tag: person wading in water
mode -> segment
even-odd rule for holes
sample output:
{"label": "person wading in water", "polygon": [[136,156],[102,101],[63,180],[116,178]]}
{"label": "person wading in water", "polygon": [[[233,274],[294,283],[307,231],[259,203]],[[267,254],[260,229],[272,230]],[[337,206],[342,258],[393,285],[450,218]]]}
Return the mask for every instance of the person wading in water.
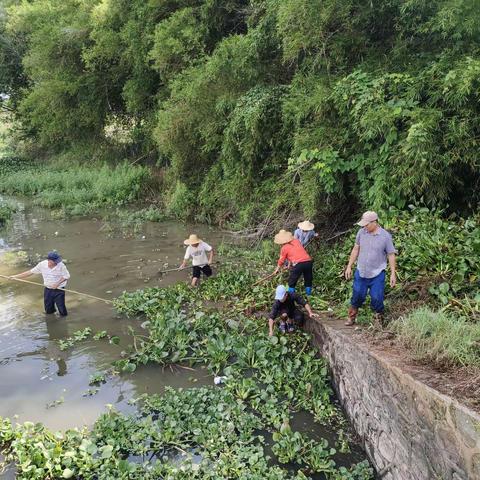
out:
{"label": "person wading in water", "polygon": [[300,277],[303,275],[306,295],[310,296],[312,292],[313,272],[313,264],[312,259],[306,251],[299,240],[294,238],[291,232],[281,230],[275,235],[274,242],[277,244],[282,245],[278,262],[274,274],[277,274],[281,267],[288,261],[290,265],[290,274],[288,280],[288,289],[290,293],[294,293],[296,285]]}
{"label": "person wading in water", "polygon": [[[183,243],[188,246],[185,253],[184,260],[180,266],[179,269],[185,268],[187,260],[192,259],[193,271],[191,285],[196,286],[202,273],[207,277],[211,276],[213,272],[210,266],[213,262],[213,249],[210,245],[203,241],[195,234],[191,234]],[[209,255],[207,259],[207,251]]]}
{"label": "person wading in water", "polygon": [[44,292],[44,306],[46,314],[51,314],[55,313],[57,307],[58,313],[62,316],[67,316],[68,312],[65,303],[65,293],[64,289],[70,276],[68,271],[60,256],[56,251],[48,252],[47,259],[40,262],[32,269],[16,275],[13,275],[12,278],[23,279],[35,274],[41,274],[43,278],[43,282],[45,287]]}
{"label": "person wading in water", "polygon": [[363,214],[362,219],[356,224],[362,227],[357,234],[354,247],[351,252],[348,264],[345,271],[345,278],[348,280],[352,278],[352,267],[358,258],[357,266],[353,278],[353,292],[346,325],[351,326],[355,324],[358,311],[365,301],[368,291],[371,298],[371,307],[374,312],[374,320],[378,327],[383,324],[385,277],[385,273],[387,266],[387,257],[390,268],[390,287],[394,287],[396,283],[396,252],[391,235],[378,224],[378,216],[376,212],[368,211]]}

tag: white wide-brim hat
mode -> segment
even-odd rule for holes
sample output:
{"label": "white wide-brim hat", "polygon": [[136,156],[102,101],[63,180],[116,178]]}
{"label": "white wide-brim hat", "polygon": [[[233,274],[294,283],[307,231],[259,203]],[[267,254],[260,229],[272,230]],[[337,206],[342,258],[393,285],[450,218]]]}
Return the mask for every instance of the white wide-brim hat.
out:
{"label": "white wide-brim hat", "polygon": [[202,240],[195,234],[191,234],[188,239],[184,240],[184,244],[187,245],[197,244],[201,242]]}
{"label": "white wide-brim hat", "polygon": [[304,231],[310,231],[314,229],[315,227],[315,225],[309,221],[308,220],[304,220],[306,221],[300,222],[297,227]]}

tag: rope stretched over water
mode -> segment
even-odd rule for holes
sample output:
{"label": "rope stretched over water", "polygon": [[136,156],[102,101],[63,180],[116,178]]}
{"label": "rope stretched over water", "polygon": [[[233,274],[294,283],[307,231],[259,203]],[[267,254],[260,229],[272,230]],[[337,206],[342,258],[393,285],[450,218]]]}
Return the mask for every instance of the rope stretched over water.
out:
{"label": "rope stretched over water", "polygon": [[[68,289],[60,289],[64,291],[86,297],[105,302],[106,303],[113,304],[113,301],[88,294]],[[9,276],[3,275],[0,274],[0,277],[6,279],[29,284],[44,287],[42,284],[22,279],[14,278]]]}

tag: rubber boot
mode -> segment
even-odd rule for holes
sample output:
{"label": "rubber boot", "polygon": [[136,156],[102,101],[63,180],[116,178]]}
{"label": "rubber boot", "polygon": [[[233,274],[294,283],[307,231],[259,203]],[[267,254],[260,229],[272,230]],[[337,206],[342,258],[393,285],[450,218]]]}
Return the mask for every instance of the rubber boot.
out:
{"label": "rubber boot", "polygon": [[357,315],[358,313],[358,309],[352,306],[350,306],[348,312],[348,319],[345,323],[346,326],[351,326],[355,324]]}

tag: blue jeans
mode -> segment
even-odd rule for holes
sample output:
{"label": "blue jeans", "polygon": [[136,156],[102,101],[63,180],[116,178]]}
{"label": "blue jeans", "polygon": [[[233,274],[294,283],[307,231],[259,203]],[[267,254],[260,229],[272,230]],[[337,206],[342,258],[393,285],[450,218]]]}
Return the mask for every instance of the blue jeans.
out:
{"label": "blue jeans", "polygon": [[353,292],[351,300],[351,305],[356,308],[361,307],[365,301],[368,291],[370,292],[372,310],[377,313],[382,313],[384,310],[384,301],[385,279],[385,271],[372,278],[362,278],[357,269],[354,275],[353,288]]}

